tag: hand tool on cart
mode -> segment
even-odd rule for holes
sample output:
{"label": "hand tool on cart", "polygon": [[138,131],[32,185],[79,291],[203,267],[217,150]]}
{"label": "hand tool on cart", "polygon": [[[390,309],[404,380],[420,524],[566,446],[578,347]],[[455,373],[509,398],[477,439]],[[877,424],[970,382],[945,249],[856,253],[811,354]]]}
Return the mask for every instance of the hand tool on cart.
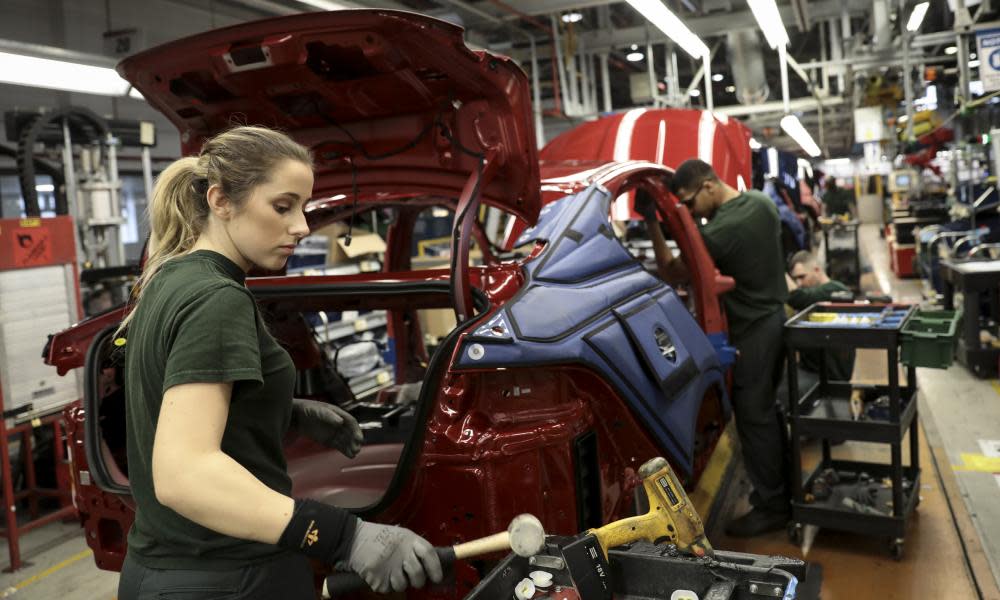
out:
{"label": "hand tool on cart", "polygon": [[[519,556],[527,557],[541,552],[545,542],[545,533],[542,524],[533,514],[522,514],[515,517],[510,523],[506,531],[447,547],[435,547],[442,566],[446,569],[457,560],[466,559],[496,552],[511,550]],[[327,599],[363,589],[367,587],[366,581],[355,573],[338,573],[328,577],[324,582],[322,598]]]}
{"label": "hand tool on cart", "polygon": [[712,557],[714,552],[705,535],[703,523],[667,461],[660,456],[644,462],[639,471],[649,508],[645,514],[619,520],[587,532],[598,540],[606,556],[610,548],[642,540],[654,543],[666,541],[675,545],[680,551],[699,557]]}

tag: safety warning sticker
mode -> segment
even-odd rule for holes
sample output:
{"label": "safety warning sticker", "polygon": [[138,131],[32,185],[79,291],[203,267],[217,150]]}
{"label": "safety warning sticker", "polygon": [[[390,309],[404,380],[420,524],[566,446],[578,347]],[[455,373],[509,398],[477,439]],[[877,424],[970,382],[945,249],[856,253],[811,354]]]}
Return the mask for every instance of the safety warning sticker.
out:
{"label": "safety warning sticker", "polygon": [[13,259],[16,267],[29,267],[46,265],[52,263],[52,242],[49,230],[45,227],[36,227],[34,228],[19,228],[14,230],[12,238],[13,244]]}

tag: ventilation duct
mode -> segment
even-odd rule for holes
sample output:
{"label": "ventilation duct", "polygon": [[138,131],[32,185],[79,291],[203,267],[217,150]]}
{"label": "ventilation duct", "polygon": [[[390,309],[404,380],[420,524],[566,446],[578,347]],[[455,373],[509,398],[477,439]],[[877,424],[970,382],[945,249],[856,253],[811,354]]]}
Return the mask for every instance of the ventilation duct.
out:
{"label": "ventilation duct", "polygon": [[769,88],[766,81],[761,41],[756,29],[745,29],[727,33],[727,43],[728,61],[732,71],[732,75],[738,101],[747,105],[760,104],[767,100],[769,93]]}

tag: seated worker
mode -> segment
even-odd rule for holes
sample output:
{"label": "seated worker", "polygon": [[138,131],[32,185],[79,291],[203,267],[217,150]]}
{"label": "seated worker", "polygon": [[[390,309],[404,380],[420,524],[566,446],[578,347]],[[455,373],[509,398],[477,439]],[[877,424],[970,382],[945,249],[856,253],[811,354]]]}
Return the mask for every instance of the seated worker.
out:
{"label": "seated worker", "polygon": [[[692,158],[678,166],[671,183],[673,192],[697,220],[709,219],[700,229],[704,242],[718,269],[735,280],[735,288],[723,297],[732,345],[740,352],[733,369],[732,403],[746,468],[754,490],[750,498],[753,510],[727,524],[726,534],[738,537],[749,537],[784,528],[790,515],[784,456],[784,433],[777,414],[775,388],[782,369],[784,309],[787,292],[781,243],[781,227],[776,204],[759,191],[740,192],[721,181],[708,163]],[[661,278],[673,285],[689,280],[687,266],[666,247],[653,204],[637,194],[636,209],[646,219]]]}
{"label": "seated worker", "polygon": [[[852,293],[846,285],[829,277],[815,256],[807,251],[799,251],[790,258],[788,265],[787,285],[789,289],[788,303],[797,313],[817,302],[835,301],[835,295]],[[825,362],[829,379],[837,381],[850,381],[853,370],[854,356],[853,350],[827,350]],[[813,373],[819,373],[819,351],[800,351],[801,365],[804,369]]]}

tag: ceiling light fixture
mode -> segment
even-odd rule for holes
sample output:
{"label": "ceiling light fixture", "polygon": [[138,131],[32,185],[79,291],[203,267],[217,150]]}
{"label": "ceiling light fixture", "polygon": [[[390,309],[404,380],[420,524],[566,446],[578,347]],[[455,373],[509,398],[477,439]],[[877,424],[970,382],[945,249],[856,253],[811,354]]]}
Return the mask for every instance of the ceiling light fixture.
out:
{"label": "ceiling light fixture", "polygon": [[700,90],[696,88],[689,90],[689,95],[693,97],[699,97],[701,94]]}
{"label": "ceiling light fixture", "polygon": [[637,62],[643,60],[644,54],[637,51],[627,53],[626,58],[629,62]]}
{"label": "ceiling light fixture", "polygon": [[577,23],[583,19],[582,13],[578,12],[572,12],[563,14],[561,18],[564,23]]}
{"label": "ceiling light fixture", "polygon": [[783,130],[798,143],[801,148],[811,157],[817,157],[822,153],[811,136],[795,115],[787,114],[780,120],[780,125]]}
{"label": "ceiling light fixture", "polygon": [[925,2],[921,2],[916,5],[911,13],[906,26],[907,31],[914,32],[918,31],[928,10],[930,2],[926,0]]}
{"label": "ceiling light fixture", "polygon": [[629,4],[691,56],[696,59],[708,57],[710,53],[708,48],[701,39],[690,30],[682,21],[659,0],[626,0]]}
{"label": "ceiling light fixture", "polygon": [[735,93],[736,91],[736,87],[731,85],[730,86],[726,86],[725,91],[729,93]]}
{"label": "ceiling light fixture", "polygon": [[129,82],[123,79],[113,68],[4,52],[0,52],[0,83],[5,83],[74,92],[111,96],[124,96],[130,88]]}
{"label": "ceiling light fixture", "polygon": [[970,60],[968,64],[969,68],[978,68],[981,64],[979,60]]}
{"label": "ceiling light fixture", "polygon": [[956,54],[958,50],[956,46],[949,46],[944,49],[944,53],[947,55],[952,55]]}
{"label": "ceiling light fixture", "polygon": [[299,3],[308,5],[323,10],[343,10],[349,8],[348,6],[327,0],[297,0]]}
{"label": "ceiling light fixture", "polygon": [[716,82],[720,82],[723,81],[724,77],[721,73],[717,73],[713,75],[712,76],[712,81]]}
{"label": "ceiling light fixture", "polygon": [[786,45],[789,39],[776,4],[775,0],[747,0],[753,14],[768,43],[772,49],[776,49],[780,46]]}
{"label": "ceiling light fixture", "polygon": [[36,184],[35,188],[37,192],[45,193],[49,193],[54,192],[54,184]]}

